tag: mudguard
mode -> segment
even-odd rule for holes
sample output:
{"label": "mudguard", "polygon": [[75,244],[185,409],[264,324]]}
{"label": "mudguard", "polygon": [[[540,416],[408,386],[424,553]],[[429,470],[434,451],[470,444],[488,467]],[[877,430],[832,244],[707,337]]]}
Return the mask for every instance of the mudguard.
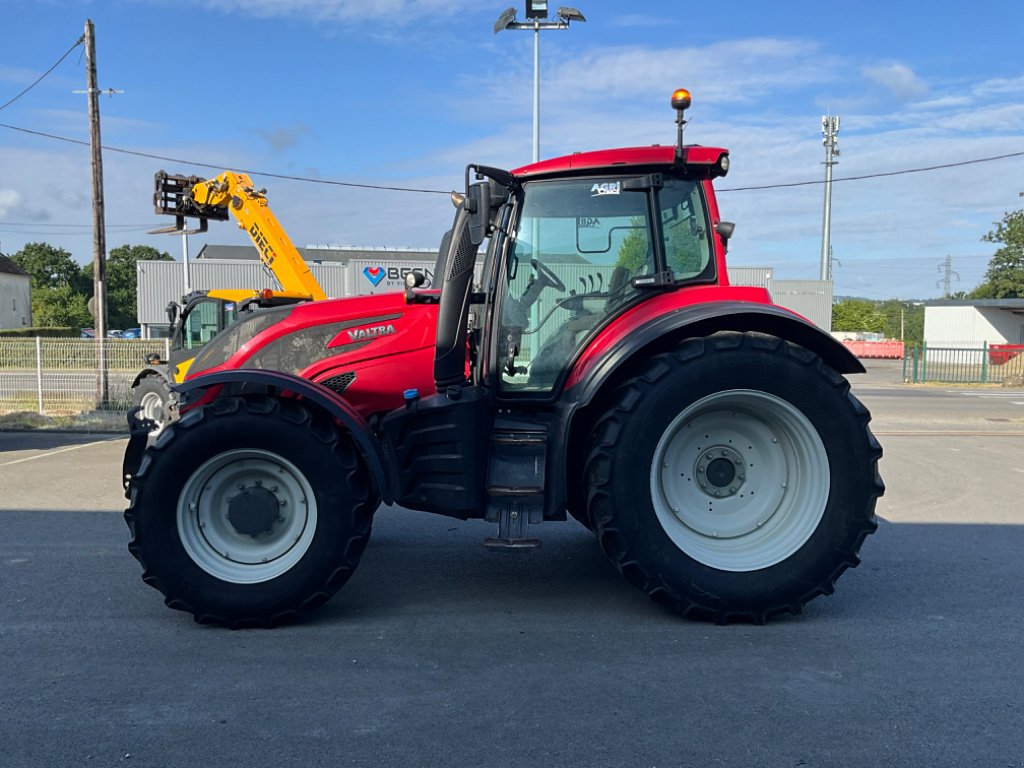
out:
{"label": "mudguard", "polygon": [[[255,369],[224,371],[201,375],[172,387],[172,391],[177,392],[180,398],[182,413],[195,403],[212,387],[227,385],[240,385],[251,386],[257,391],[264,392],[270,390],[287,391],[318,407],[340,422],[352,437],[373,476],[383,501],[388,504],[392,504],[393,496],[386,472],[382,446],[376,439],[365,419],[344,398],[323,386],[288,373]],[[125,466],[126,473],[132,468]]]}
{"label": "mudguard", "polygon": [[801,346],[815,353],[839,373],[863,373],[865,369],[861,363],[843,344],[809,321],[781,307],[744,301],[725,301],[690,305],[662,315],[621,335],[612,342],[603,344],[600,349],[586,350],[573,367],[566,385],[566,390],[577,389],[572,399],[576,408],[584,406],[594,398],[608,380],[633,356],[648,347],[660,350],[681,339],[710,335],[720,331],[758,332],[772,335]]}

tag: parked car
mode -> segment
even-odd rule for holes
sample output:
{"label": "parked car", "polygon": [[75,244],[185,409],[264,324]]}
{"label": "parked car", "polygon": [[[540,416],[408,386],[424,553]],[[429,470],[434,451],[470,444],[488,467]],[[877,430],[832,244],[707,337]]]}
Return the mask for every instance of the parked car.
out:
{"label": "parked car", "polygon": [[122,333],[121,338],[130,339],[137,339],[141,338],[141,328],[136,327],[125,329]]}
{"label": "parked car", "polygon": [[107,338],[123,338],[123,331],[118,329],[112,329],[108,330],[106,334]]}
{"label": "parked car", "polygon": [[91,328],[82,328],[80,334],[80,338],[85,339],[91,339],[95,338],[95,330]]}

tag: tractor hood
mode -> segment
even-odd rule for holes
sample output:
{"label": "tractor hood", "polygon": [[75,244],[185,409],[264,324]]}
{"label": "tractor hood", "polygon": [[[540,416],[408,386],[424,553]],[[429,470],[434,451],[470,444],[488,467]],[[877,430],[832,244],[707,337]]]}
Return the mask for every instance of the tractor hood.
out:
{"label": "tractor hood", "polygon": [[384,360],[421,350],[433,350],[437,308],[435,304],[407,304],[403,292],[311,302],[256,313],[222,332],[198,355],[189,372],[189,377],[218,370],[255,368],[288,372],[315,380],[323,371],[349,367],[371,360]]}

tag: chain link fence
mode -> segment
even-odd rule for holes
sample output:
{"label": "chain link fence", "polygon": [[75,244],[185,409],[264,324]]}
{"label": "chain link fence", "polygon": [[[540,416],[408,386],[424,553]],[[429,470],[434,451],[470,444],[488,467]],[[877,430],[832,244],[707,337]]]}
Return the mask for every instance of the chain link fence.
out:
{"label": "chain link fence", "polygon": [[[0,413],[33,412],[42,415],[64,415],[96,410],[127,411],[131,404],[131,386],[135,377],[145,364],[146,354],[157,353],[165,360],[169,352],[167,339],[142,340],[126,339],[58,339],[37,337],[33,339],[0,339]],[[101,396],[105,387],[106,397]]]}

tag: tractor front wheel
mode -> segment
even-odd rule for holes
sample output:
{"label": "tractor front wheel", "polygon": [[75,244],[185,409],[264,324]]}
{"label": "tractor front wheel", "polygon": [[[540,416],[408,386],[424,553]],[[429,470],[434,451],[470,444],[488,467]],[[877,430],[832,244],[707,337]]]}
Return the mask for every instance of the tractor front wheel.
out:
{"label": "tractor front wheel", "polygon": [[164,593],[168,606],[192,613],[197,621],[236,627],[277,625],[322,604],[345,583],[358,564],[370,532],[374,494],[356,450],[327,419],[321,419],[298,402],[264,397],[224,397],[177,420],[148,448],[130,486],[131,505],[124,514],[132,534],[129,550],[142,563],[144,581]]}
{"label": "tractor front wheel", "polygon": [[172,418],[172,394],[169,383],[160,375],[153,374],[142,377],[132,390],[132,405],[140,408],[139,417],[153,422],[156,426],[150,433],[150,439],[154,439],[167,425]]}
{"label": "tractor front wheel", "polygon": [[627,578],[657,600],[685,614],[719,621],[742,620],[761,622],[778,613],[797,613],[813,596],[829,594],[842,571],[859,563],[858,552],[865,537],[876,529],[874,505],[884,489],[876,468],[882,451],[868,429],[869,413],[850,393],[848,383],[813,353],[769,335],[725,333],[687,341],[674,351],[651,358],[613,393],[610,407],[592,431],[587,462],[588,509],[604,551]]}

